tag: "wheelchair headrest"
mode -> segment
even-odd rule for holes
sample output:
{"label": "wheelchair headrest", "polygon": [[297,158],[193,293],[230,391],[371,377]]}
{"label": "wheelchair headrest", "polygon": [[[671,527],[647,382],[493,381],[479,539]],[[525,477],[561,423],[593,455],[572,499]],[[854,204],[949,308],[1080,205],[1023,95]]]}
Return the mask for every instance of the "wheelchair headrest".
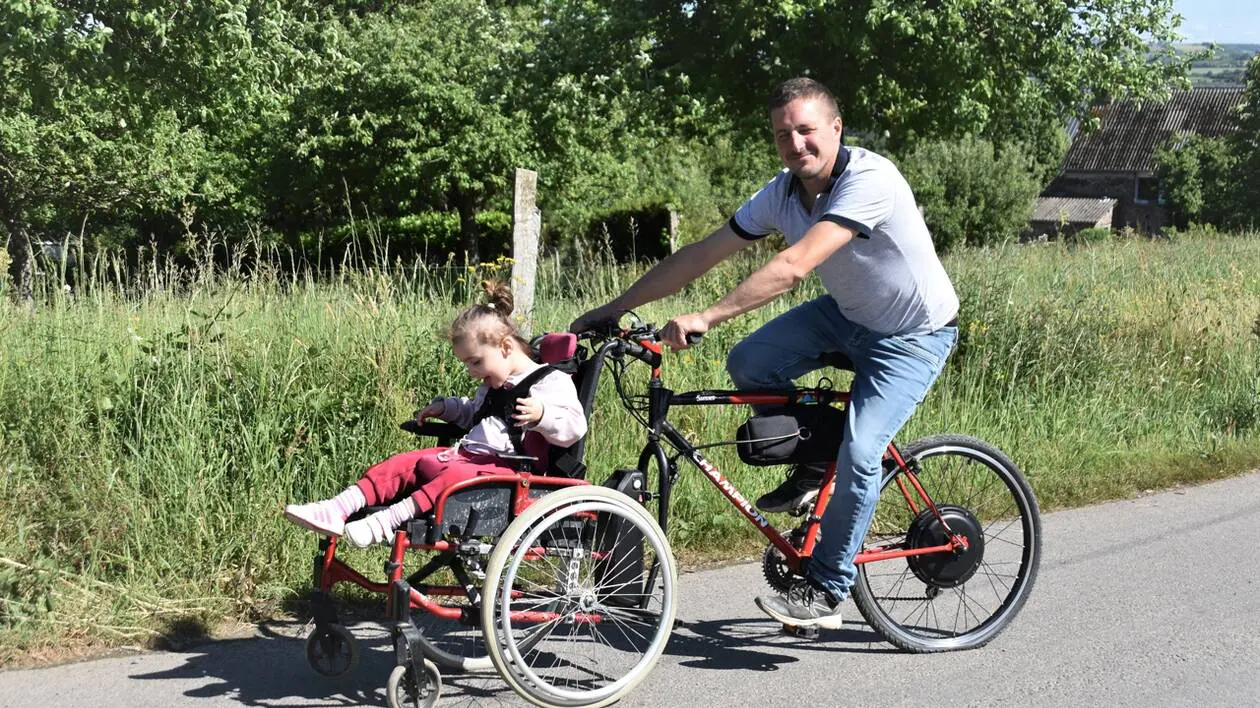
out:
{"label": "wheelchair headrest", "polygon": [[550,333],[542,336],[537,343],[540,363],[551,364],[562,362],[572,358],[576,354],[577,344],[576,334],[564,332],[565,333]]}

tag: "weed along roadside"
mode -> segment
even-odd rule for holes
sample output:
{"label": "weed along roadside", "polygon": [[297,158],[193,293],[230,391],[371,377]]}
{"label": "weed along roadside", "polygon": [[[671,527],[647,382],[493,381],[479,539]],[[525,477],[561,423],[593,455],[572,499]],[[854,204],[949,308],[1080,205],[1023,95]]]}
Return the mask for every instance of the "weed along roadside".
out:
{"label": "weed along roadside", "polygon": [[[413,442],[395,426],[436,391],[472,390],[438,333],[453,311],[472,299],[476,281],[505,267],[489,262],[471,270],[437,267],[365,268],[330,279],[264,267],[224,272],[205,266],[182,274],[152,263],[144,282],[88,281],[72,295],[50,287],[38,308],[0,305],[0,516],[0,661],[67,647],[150,644],[163,635],[209,631],[224,621],[246,621],[302,609],[315,541],[280,517],[284,502],[328,496],[359,476],[364,467]],[[996,443],[1024,468],[1045,510],[1089,503],[1179,483],[1202,480],[1260,467],[1260,235],[1110,241],[1073,248],[1058,243],[959,251],[944,260],[962,299],[960,347],[933,392],[899,438],[962,430]],[[758,542],[699,476],[684,473],[674,494],[671,539],[685,565],[755,553]],[[540,328],[561,328],[592,303],[604,301],[637,277],[637,267],[598,262],[569,264],[543,259],[535,315]],[[665,381],[677,391],[726,387],[725,354],[740,337],[817,289],[809,282],[797,295],[714,331],[699,347],[666,358]],[[594,481],[637,460],[636,435],[618,435],[632,424],[604,389],[592,421],[588,460]],[[638,314],[658,323],[733,285],[749,263],[732,262],[679,296]],[[680,410],[675,424],[706,439],[731,439],[741,420],[739,410]],[[751,498],[779,483],[778,470],[740,468],[734,451],[717,447],[709,457]]]}

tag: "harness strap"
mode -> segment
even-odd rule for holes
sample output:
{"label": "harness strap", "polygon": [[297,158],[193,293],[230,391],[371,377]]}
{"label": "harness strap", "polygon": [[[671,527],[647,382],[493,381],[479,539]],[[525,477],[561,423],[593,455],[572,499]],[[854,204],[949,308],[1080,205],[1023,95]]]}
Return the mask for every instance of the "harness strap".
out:
{"label": "harness strap", "polygon": [[498,417],[503,421],[515,455],[524,455],[523,439],[525,432],[514,420],[512,416],[515,411],[517,400],[528,397],[532,386],[556,368],[550,365],[544,365],[529,374],[510,389],[489,389],[472,422],[474,426],[486,417]]}

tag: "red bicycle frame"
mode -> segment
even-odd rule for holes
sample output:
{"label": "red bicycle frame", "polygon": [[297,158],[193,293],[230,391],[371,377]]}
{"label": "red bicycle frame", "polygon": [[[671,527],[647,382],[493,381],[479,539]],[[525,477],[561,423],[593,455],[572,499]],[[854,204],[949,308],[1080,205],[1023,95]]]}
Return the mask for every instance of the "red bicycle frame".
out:
{"label": "red bicycle frame", "polygon": [[[787,566],[799,573],[803,559],[811,555],[816,544],[822,515],[832,495],[832,484],[835,478],[835,462],[829,464],[819,493],[806,520],[805,536],[799,550],[753,506],[740,490],[684,436],[665,419],[668,408],[677,405],[770,405],[850,403],[850,392],[827,389],[797,389],[789,392],[775,391],[699,391],[675,394],[661,387],[658,366],[653,368],[653,377],[649,389],[661,392],[650,398],[652,405],[649,414],[649,442],[640,459],[640,470],[650,457],[663,458],[659,442],[662,436],[683,456],[700,469],[726,499],[783,554]],[[894,444],[890,443],[883,458],[893,466],[888,474],[893,476],[911,512],[917,515],[924,508],[929,509],[948,533],[950,527]],[[903,557],[964,551],[969,547],[966,538],[960,534],[949,533],[949,543],[912,549],[889,546],[865,550],[856,557],[855,564],[862,564]],[[661,474],[662,507],[667,505],[671,474]],[[661,525],[665,527],[666,509],[660,509]]]}

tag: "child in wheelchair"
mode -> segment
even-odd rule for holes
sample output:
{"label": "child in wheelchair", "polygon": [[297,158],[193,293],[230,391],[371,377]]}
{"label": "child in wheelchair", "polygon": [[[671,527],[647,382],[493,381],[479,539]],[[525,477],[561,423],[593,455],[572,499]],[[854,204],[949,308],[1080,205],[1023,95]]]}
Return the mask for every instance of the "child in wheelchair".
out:
{"label": "child in wheelchair", "polygon": [[[395,530],[414,517],[430,511],[443,490],[460,481],[481,475],[513,473],[551,447],[564,448],[575,444],[587,433],[586,417],[570,374],[533,361],[530,344],[523,339],[509,316],[514,306],[510,290],[504,283],[483,282],[487,302],[469,307],[457,316],[448,330],[453,350],[472,378],[483,382],[471,398],[453,396],[437,397],[416,414],[417,423],[434,417],[468,431],[454,446],[429,448],[398,454],[369,468],[358,482],[330,499],[285,507],[284,514],[289,521],[327,536],[344,536],[353,546],[364,547],[393,538]],[[388,504],[385,509],[347,524],[347,519],[362,508]]]}

